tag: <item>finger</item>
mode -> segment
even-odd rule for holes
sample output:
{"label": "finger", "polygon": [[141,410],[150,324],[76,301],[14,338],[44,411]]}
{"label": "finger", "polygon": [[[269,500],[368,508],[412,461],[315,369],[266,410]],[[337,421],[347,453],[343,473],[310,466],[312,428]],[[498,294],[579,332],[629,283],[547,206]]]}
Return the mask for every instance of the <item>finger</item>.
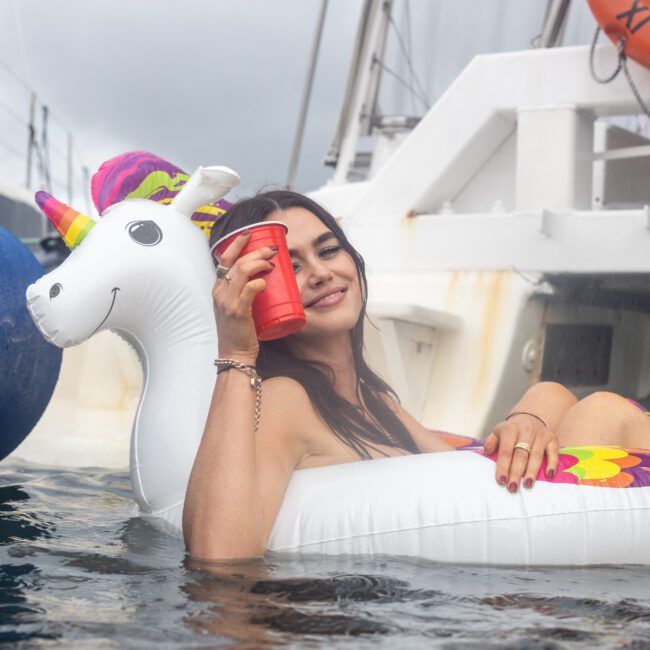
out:
{"label": "finger", "polygon": [[262,273],[267,273],[274,269],[275,264],[269,260],[259,259],[240,264],[235,264],[228,274],[231,279],[229,287],[230,293],[235,296],[240,295],[247,284],[253,276]]}
{"label": "finger", "polygon": [[266,281],[262,278],[256,278],[256,279],[249,281],[245,286],[241,294],[242,307],[246,309],[252,309],[252,302],[257,295],[265,289],[266,285]]}
{"label": "finger", "polygon": [[489,435],[484,442],[484,451],[486,455],[491,455],[496,451],[499,442],[499,438],[496,432],[492,431]]}
{"label": "finger", "polygon": [[[238,255],[234,257],[232,261],[227,261],[231,258],[222,258],[222,266],[226,266],[227,268],[231,269],[239,264],[261,259],[269,259],[278,253],[278,246],[268,247],[261,247],[242,255],[241,252],[246,243],[240,248]],[[227,251],[231,251],[230,247]]]}
{"label": "finger", "polygon": [[544,458],[544,454],[549,441],[546,437],[538,436],[534,441],[525,471],[523,479],[523,486],[528,489],[531,489],[534,485]]}
{"label": "finger", "polygon": [[234,266],[261,259],[269,259],[276,255],[278,251],[278,246],[272,247],[262,247],[249,252],[237,258],[232,266]]}
{"label": "finger", "polygon": [[[524,449],[519,448],[513,450],[512,458],[511,462],[507,488],[509,492],[514,493],[516,492],[519,486],[521,479],[525,472],[531,455]],[[525,442],[527,441],[520,440],[520,442]]]}
{"label": "finger", "polygon": [[557,475],[559,460],[559,445],[556,437],[555,436],[547,446],[545,451],[547,463],[546,472],[546,476],[549,478],[553,478]]}
{"label": "finger", "polygon": [[250,232],[244,231],[239,235],[233,241],[219,257],[218,261],[220,265],[225,267],[230,268],[241,254],[241,252],[248,242],[250,238]]}
{"label": "finger", "polygon": [[512,424],[506,423],[499,428],[499,436],[498,453],[496,463],[496,470],[497,482],[501,485],[506,485],[508,480],[513,453],[513,448],[519,434],[518,428]]}

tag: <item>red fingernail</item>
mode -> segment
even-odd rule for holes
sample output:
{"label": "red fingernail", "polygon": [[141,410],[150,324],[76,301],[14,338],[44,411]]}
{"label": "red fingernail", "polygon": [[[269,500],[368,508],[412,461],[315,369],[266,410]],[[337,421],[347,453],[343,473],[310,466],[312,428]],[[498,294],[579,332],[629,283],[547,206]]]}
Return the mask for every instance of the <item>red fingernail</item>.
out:
{"label": "red fingernail", "polygon": [[533,481],[531,478],[527,478],[524,482],[524,485],[527,489],[531,489],[533,485]]}
{"label": "red fingernail", "polygon": [[498,483],[503,486],[505,485],[507,481],[507,477],[503,475],[498,478]]}
{"label": "red fingernail", "polygon": [[508,491],[512,493],[516,493],[517,491],[517,483],[513,482],[511,482],[508,486]]}
{"label": "red fingernail", "polygon": [[555,470],[551,469],[550,468],[547,472],[548,479],[549,478],[554,478],[555,476]]}
{"label": "red fingernail", "polygon": [[279,246],[272,246],[270,247],[272,251],[277,252],[279,250]]}
{"label": "red fingernail", "polygon": [[275,268],[275,264],[274,263],[269,261],[268,263],[274,268]]}
{"label": "red fingernail", "polygon": [[241,236],[246,236],[250,234],[250,230],[248,229],[244,229],[246,230],[241,231]]}

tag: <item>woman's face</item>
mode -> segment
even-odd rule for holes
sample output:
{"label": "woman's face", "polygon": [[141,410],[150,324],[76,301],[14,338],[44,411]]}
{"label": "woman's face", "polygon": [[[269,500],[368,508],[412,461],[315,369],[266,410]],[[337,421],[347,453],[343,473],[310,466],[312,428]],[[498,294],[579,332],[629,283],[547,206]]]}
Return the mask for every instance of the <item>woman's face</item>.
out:
{"label": "woman's face", "polygon": [[300,207],[293,207],[270,215],[264,220],[284,222],[288,227],[287,242],[306,316],[306,324],[295,336],[299,338],[316,336],[326,337],[348,332],[357,322],[362,306],[361,288],[356,266],[350,254],[341,247],[339,241],[331,230],[310,211]]}

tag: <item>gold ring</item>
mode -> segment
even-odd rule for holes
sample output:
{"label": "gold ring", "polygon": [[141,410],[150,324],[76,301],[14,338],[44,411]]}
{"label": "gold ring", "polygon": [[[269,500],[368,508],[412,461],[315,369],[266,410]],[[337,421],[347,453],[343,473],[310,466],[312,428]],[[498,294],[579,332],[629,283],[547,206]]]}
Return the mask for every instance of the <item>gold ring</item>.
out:
{"label": "gold ring", "polygon": [[221,265],[217,265],[216,270],[216,275],[218,279],[226,280],[227,283],[230,284],[232,280],[228,273],[230,269]]}
{"label": "gold ring", "polygon": [[530,455],[532,450],[531,446],[527,443],[523,442],[518,442],[518,443],[514,445],[514,449],[520,449],[526,452]]}

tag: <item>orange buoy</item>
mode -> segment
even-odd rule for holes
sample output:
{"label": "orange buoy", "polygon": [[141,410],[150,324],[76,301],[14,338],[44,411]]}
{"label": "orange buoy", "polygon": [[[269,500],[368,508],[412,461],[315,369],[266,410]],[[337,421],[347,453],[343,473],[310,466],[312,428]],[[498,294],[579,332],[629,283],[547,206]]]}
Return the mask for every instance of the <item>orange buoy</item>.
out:
{"label": "orange buoy", "polygon": [[621,38],[625,39],[625,46],[624,51],[627,56],[644,66],[650,68],[650,0],[587,0],[591,10],[601,28],[614,44],[618,44]]}

